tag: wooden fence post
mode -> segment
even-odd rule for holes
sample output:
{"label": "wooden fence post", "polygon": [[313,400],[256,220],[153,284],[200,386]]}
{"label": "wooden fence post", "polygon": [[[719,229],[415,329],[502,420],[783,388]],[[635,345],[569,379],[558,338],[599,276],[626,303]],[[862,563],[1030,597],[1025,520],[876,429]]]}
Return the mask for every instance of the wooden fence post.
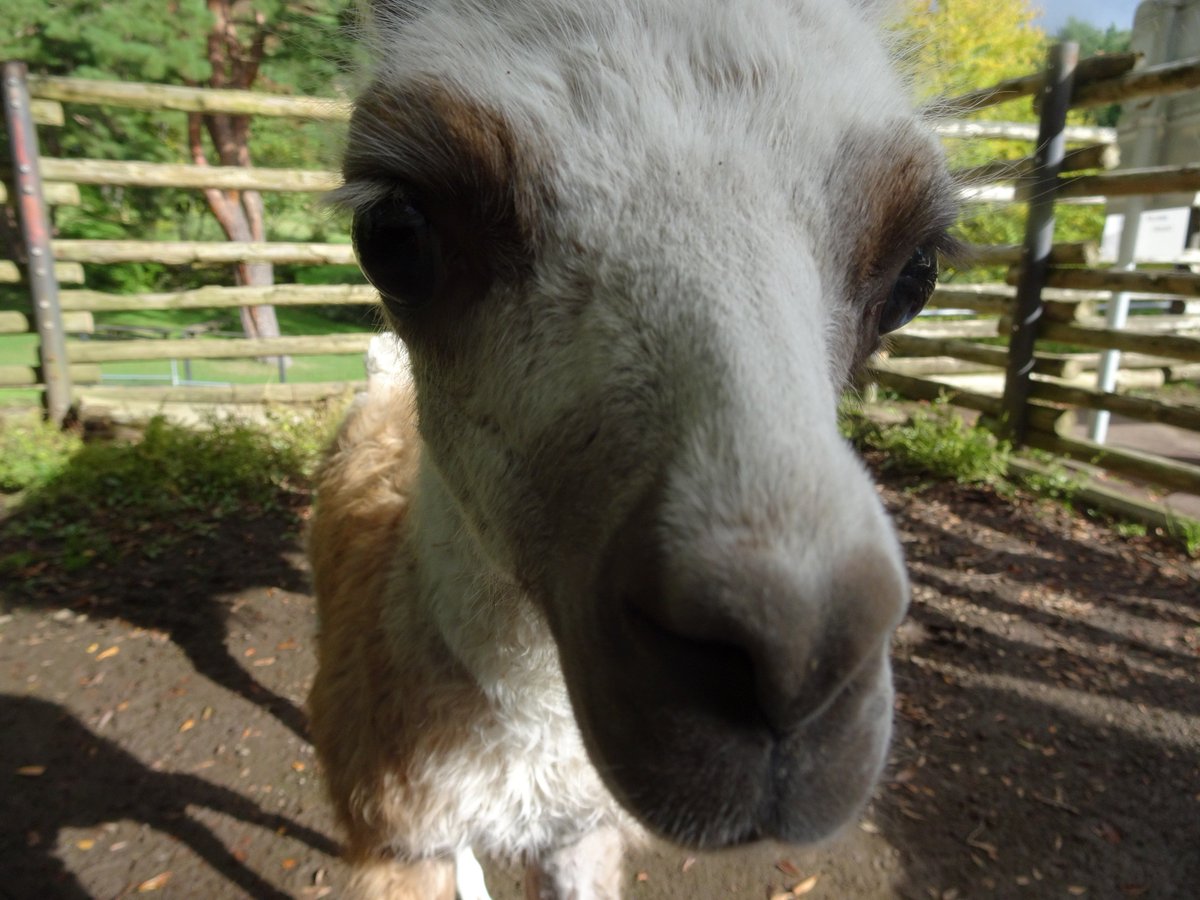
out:
{"label": "wooden fence post", "polygon": [[69,409],[71,401],[71,387],[57,282],[50,239],[51,232],[40,172],[37,137],[32,118],[26,66],[21,62],[10,61],[3,64],[3,90],[5,118],[9,139],[17,207],[26,256],[32,308],[37,325],[42,379],[45,385],[45,405],[48,418],[61,425]]}
{"label": "wooden fence post", "polygon": [[1034,346],[1043,309],[1042,293],[1053,244],[1055,192],[1065,150],[1065,128],[1079,52],[1077,44],[1068,42],[1053,46],[1048,52],[1045,85],[1042,92],[1038,140],[1033,168],[1029,176],[1030,196],[1019,283],[1017,289],[1013,322],[1010,332],[1009,353],[1003,401],[1004,427],[1010,440],[1018,444],[1024,441],[1027,422],[1027,405],[1034,359]]}

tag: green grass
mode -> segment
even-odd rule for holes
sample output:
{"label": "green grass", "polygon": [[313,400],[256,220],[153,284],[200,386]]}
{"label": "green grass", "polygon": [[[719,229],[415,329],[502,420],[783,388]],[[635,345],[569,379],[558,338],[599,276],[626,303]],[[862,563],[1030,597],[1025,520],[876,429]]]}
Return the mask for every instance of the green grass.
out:
{"label": "green grass", "polygon": [[[97,324],[180,329],[201,323],[216,322],[219,330],[240,331],[237,310],[145,310],[110,313],[97,316]],[[276,307],[282,335],[318,335],[375,331],[378,323],[375,314],[368,309],[348,320],[333,320],[316,309],[305,307]],[[362,354],[294,356],[287,372],[287,381],[299,383],[362,380],[365,376]],[[191,380],[224,383],[274,383],[280,381],[277,365],[252,359],[194,360],[191,364]],[[167,360],[104,363],[101,367],[101,374],[111,376],[143,375],[145,384],[170,384],[172,364]],[[0,335],[0,365],[32,366],[37,364],[37,336],[32,334]],[[30,388],[0,389],[0,405],[29,405],[38,402],[39,392]],[[182,358],[176,365],[177,378],[185,378]]]}

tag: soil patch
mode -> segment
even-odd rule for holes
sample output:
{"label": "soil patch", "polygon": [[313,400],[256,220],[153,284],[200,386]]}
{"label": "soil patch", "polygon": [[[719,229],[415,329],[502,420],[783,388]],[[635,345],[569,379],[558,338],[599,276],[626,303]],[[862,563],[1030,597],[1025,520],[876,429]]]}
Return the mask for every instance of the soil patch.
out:
{"label": "soil patch", "polygon": [[[896,641],[897,735],[888,773],[864,819],[826,847],[801,851],[771,845],[700,857],[660,845],[638,853],[629,862],[627,895],[632,898],[765,898],[791,888],[810,898],[1193,897],[1200,879],[1200,565],[1154,537],[1127,537],[1047,503],[948,484],[922,484],[884,473],[880,489],[907,546],[914,591],[913,608]],[[118,564],[82,565],[72,572],[13,566],[0,589],[0,897],[111,898],[146,892],[166,897],[337,897],[344,876],[300,709],[313,671],[314,614],[300,538],[307,499],[294,493],[288,503],[233,527],[182,535],[167,558],[128,551]],[[520,898],[519,871],[513,866],[488,866],[495,900]],[[26,546],[0,541],[0,559],[19,559]],[[170,523],[144,523],[149,534]]]}

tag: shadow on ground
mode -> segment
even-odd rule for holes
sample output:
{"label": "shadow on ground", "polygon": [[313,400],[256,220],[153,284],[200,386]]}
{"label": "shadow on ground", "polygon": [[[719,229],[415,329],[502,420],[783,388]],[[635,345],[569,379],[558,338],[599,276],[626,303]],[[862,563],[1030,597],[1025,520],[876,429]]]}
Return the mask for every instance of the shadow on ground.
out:
{"label": "shadow on ground", "polygon": [[0,694],[0,786],[0,820],[3,824],[0,852],[6,879],[0,893],[16,888],[12,896],[34,896],[23,890],[39,890],[37,895],[84,899],[90,896],[54,853],[56,836],[65,828],[88,828],[123,819],[145,824],[180,841],[231,884],[255,898],[283,898],[289,896],[261,878],[188,811],[203,807],[273,832],[288,833],[319,852],[334,856],[338,848],[325,836],[284,816],[270,813],[238,793],[193,775],[154,771],[119,746],[92,733],[63,708],[39,699]]}
{"label": "shadow on ground", "polygon": [[896,760],[876,810],[884,836],[904,853],[907,897],[1191,897],[1200,879],[1200,699],[1196,689],[1200,588],[1194,564],[1162,562],[1137,542],[1098,541],[1096,530],[1060,511],[1036,513],[1029,502],[1012,508],[985,492],[972,504],[970,492],[937,485],[916,502],[898,491],[887,494],[909,551],[915,601],[896,657],[899,706]]}
{"label": "shadow on ground", "polygon": [[300,536],[310,500],[303,481],[237,458],[229,461],[227,482],[210,486],[180,483],[180,460],[156,460],[152,447],[87,444],[56,479],[0,508],[0,814],[0,897],[115,896],[137,890],[156,874],[174,879],[165,893],[176,896],[288,897],[307,884],[313,897],[326,895],[325,872],[337,855],[337,844],[318,829],[327,827],[300,705],[311,671],[312,607]]}
{"label": "shadow on ground", "polygon": [[[228,650],[226,639],[228,618],[237,614],[237,595],[248,589],[267,586],[287,591],[308,591],[299,535],[308,500],[306,492],[268,484],[265,499],[233,508],[239,488],[262,496],[261,471],[218,470],[230,483],[221,486],[227,496],[214,492],[209,508],[194,506],[176,511],[171,518],[138,518],[139,509],[161,506],[154,497],[172,497],[196,488],[178,484],[177,466],[155,467],[155,459],[134,445],[86,445],[58,478],[8,506],[0,520],[0,571],[9,583],[0,596],[7,607],[70,611],[94,618],[116,618],[151,631],[165,633],[187,656],[198,673],[268,711],[300,738],[306,738],[306,718],[296,704],[264,687]],[[79,482],[94,492],[99,466],[91,456],[103,452],[103,464],[114,471],[101,503],[74,496],[69,486]]]}

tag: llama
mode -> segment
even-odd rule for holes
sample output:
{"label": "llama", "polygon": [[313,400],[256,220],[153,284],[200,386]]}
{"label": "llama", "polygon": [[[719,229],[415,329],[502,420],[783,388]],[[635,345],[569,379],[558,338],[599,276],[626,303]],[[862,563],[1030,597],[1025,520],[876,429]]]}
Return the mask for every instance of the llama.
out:
{"label": "llama", "polygon": [[851,820],[867,799],[887,754],[893,696],[887,646],[909,600],[900,547],[864,469],[836,430],[837,396],[883,335],[914,317],[929,296],[955,206],[939,146],[915,116],[876,31],[884,0],[375,0],[373,11],[374,78],[355,104],[339,200],[353,212],[356,252],[403,347],[376,339],[369,389],[345,421],[321,474],[310,544],[320,619],[319,669],[310,700],[313,735],[341,827],[356,896],[425,899],[487,896],[471,851],[526,860],[531,898],[618,898],[623,847],[647,832],[699,849],[764,840],[816,842]]}

